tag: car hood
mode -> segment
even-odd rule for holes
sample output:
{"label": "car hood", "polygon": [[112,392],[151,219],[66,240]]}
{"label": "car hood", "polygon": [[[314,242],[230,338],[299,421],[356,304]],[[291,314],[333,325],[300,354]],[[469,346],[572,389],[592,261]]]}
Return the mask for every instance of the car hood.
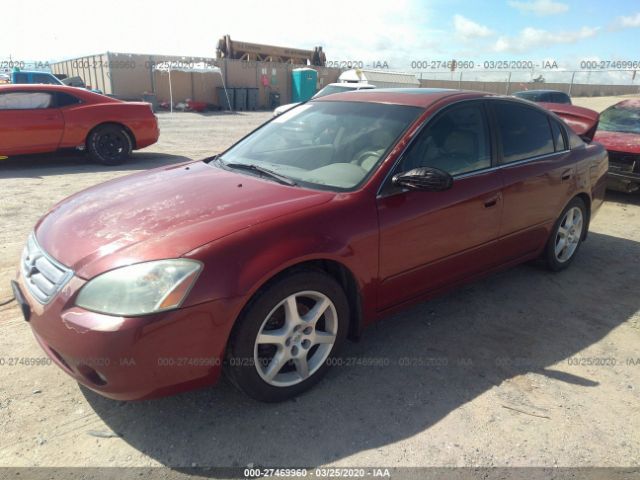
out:
{"label": "car hood", "polygon": [[586,108],[568,104],[546,103],[542,102],[538,104],[551,111],[564,120],[571,129],[585,141],[589,141],[593,140],[599,121],[599,113],[593,110]]}
{"label": "car hood", "polygon": [[636,154],[640,154],[640,134],[608,131],[600,130],[596,132],[595,140],[602,144],[608,150]]}
{"label": "car hood", "polygon": [[104,183],[75,194],[59,203],[37,223],[35,232],[38,242],[49,255],[75,271],[81,278],[90,278],[109,269],[146,260],[178,257],[202,245],[263,222],[329,201],[335,193],[292,187],[255,177],[221,169],[203,162],[194,162],[134,174]]}

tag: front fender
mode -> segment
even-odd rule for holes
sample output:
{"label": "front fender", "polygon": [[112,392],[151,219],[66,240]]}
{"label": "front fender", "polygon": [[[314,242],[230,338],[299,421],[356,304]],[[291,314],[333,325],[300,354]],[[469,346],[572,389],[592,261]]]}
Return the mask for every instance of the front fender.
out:
{"label": "front fender", "polygon": [[371,205],[366,209],[362,202],[355,201],[347,205],[341,204],[338,196],[338,200],[285,217],[275,219],[238,232],[200,247],[185,256],[204,262],[205,267],[196,285],[186,301],[189,305],[224,299],[239,299],[237,314],[261,286],[286,269],[312,260],[329,260],[339,263],[352,273],[362,297],[365,316],[373,313],[370,300],[374,296],[378,267],[378,227],[375,206]]}

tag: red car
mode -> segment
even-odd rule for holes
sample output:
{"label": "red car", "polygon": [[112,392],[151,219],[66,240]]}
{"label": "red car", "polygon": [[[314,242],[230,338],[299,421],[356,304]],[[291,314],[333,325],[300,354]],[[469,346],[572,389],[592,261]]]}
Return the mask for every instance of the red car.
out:
{"label": "red car", "polygon": [[232,382],[252,397],[275,402],[295,395],[314,385],[334,360],[345,338],[358,336],[364,327],[387,314],[482,275],[542,256],[552,270],[562,270],[571,263],[604,196],[608,154],[600,144],[585,142],[554,114],[531,102],[464,91],[429,89],[394,89],[343,93],[311,101],[274,118],[221,154],[211,158],[134,174],[81,191],[58,204],[38,222],[25,247],[14,291],[39,344],[63,370],[88,387],[113,399],[142,399],[215,383],[224,367]]}
{"label": "red car", "polygon": [[117,165],[128,158],[132,150],[143,148],[157,142],[159,135],[157,120],[149,104],[141,102],[125,102],[79,88],[53,85],[0,85],[0,155],[5,156],[50,152],[68,148],[87,149],[94,159],[106,165]]}
{"label": "red car", "polygon": [[598,130],[594,138],[606,147],[609,153],[610,164],[608,175],[608,188],[629,193],[640,189],[640,99],[636,98],[622,101],[606,109],[601,115]]}

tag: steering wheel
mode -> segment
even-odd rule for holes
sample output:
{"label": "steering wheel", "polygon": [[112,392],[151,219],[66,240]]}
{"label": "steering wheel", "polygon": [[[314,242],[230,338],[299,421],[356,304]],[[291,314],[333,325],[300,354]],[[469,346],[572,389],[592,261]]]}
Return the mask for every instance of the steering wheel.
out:
{"label": "steering wheel", "polygon": [[365,150],[363,151],[358,153],[356,156],[350,163],[355,164],[362,166],[362,163],[370,156],[374,156],[379,154],[379,150]]}

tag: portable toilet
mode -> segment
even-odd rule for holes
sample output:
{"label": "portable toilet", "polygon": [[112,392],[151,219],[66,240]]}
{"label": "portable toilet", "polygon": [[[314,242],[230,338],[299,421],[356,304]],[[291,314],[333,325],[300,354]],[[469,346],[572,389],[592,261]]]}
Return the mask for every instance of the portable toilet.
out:
{"label": "portable toilet", "polygon": [[311,68],[297,68],[292,70],[292,103],[308,101],[316,92],[317,77],[317,71]]}

